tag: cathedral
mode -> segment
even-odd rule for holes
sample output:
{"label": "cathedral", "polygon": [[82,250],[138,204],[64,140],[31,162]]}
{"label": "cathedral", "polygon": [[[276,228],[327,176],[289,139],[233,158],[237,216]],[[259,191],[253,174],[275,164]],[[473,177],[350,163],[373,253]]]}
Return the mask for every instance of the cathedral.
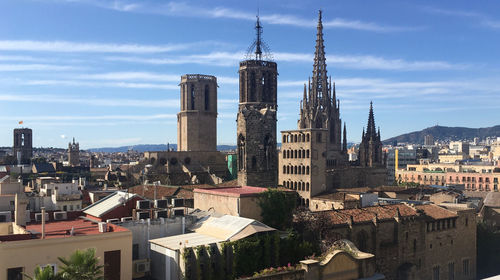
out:
{"label": "cathedral", "polygon": [[304,87],[303,97],[300,103],[300,116],[295,130],[286,130],[281,132],[282,145],[279,157],[279,177],[278,184],[298,192],[301,198],[301,204],[310,207],[310,201],[316,196],[332,192],[339,188],[348,188],[374,186],[382,185],[385,181],[385,168],[383,164],[382,144],[380,140],[380,131],[376,132],[372,103],[370,107],[369,118],[366,134],[364,131],[360,148],[359,161],[353,164],[348,162],[347,148],[346,124],[340,119],[340,101],[336,98],[335,83],[328,77],[323,34],[322,15],[320,10],[318,20],[314,60],[312,76]]}

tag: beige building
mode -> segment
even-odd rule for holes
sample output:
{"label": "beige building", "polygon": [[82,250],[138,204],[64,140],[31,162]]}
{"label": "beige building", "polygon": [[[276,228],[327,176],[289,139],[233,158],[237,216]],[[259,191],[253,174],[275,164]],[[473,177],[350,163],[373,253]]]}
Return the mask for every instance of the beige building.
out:
{"label": "beige building", "polygon": [[262,220],[261,213],[261,209],[258,203],[258,200],[261,193],[262,193],[268,190],[265,188],[244,186],[242,187],[216,188],[217,189],[194,189],[194,208],[206,211],[212,210],[217,213],[234,216],[249,218],[261,221]]}
{"label": "beige building", "polygon": [[424,164],[409,165],[404,169],[396,170],[396,179],[400,182],[411,182],[423,185],[464,185],[466,190],[475,191],[498,191],[500,176],[500,168],[498,165],[486,164],[487,163],[464,165],[466,164],[438,163],[422,163]]}
{"label": "beige building", "polygon": [[104,272],[105,279],[132,279],[132,234],[126,229],[116,225],[106,224],[107,232],[101,232],[98,224],[79,219],[72,221],[61,221],[46,223],[44,232],[41,224],[28,224],[24,229],[14,224],[6,227],[0,224],[1,235],[0,240],[0,279],[13,279],[22,272],[32,276],[36,266],[44,266],[51,265],[57,273],[61,265],[58,257],[69,257],[76,249],[83,250],[90,248],[95,248],[101,265],[105,265]]}

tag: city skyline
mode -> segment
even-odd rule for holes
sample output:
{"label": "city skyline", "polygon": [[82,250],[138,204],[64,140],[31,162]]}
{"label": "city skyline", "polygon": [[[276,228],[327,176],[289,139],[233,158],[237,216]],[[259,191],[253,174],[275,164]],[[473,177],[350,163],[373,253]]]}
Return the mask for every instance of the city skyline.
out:
{"label": "city skyline", "polygon": [[33,130],[33,146],[65,147],[73,136],[83,148],[176,142],[180,91],[178,86],[181,75],[189,73],[215,75],[219,84],[218,144],[234,144],[236,140],[236,114],[238,106],[238,62],[244,60],[247,49],[255,38],[254,24],[258,6],[264,32],[263,37],[278,64],[278,131],[296,129],[303,84],[312,74],[317,10],[322,8],[328,71],[336,85],[342,120],[347,123],[347,140],[359,143],[371,100],[373,100],[377,126],[380,126],[383,139],[434,125],[484,127],[496,125],[493,115],[500,106],[494,81],[499,80],[498,57],[493,56],[500,40],[495,37],[500,30],[500,18],[494,18],[487,12],[499,8],[494,2],[478,7],[468,7],[466,2],[441,2],[439,6],[429,2],[342,3],[321,3],[305,4],[299,1],[283,4],[277,1],[245,4],[218,1],[184,2],[143,1],[41,0],[37,1],[6,1],[1,3],[0,34],[0,130],[0,146],[12,146],[12,129],[18,127],[19,121]]}

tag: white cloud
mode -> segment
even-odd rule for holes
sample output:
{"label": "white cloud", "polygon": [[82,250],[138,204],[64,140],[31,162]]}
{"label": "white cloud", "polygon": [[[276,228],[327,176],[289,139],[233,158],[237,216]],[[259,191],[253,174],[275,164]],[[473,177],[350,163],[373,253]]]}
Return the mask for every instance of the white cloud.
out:
{"label": "white cloud", "polygon": [[48,103],[78,104],[95,106],[114,107],[140,107],[163,108],[179,108],[179,100],[177,99],[149,100],[145,99],[124,99],[120,98],[110,99],[90,97],[86,98],[69,97],[62,95],[33,95],[11,94],[0,94],[0,101],[21,102]]}
{"label": "white cloud", "polygon": [[73,70],[78,69],[78,67],[70,66],[59,65],[41,64],[0,64],[0,72],[8,72],[29,71],[60,71]]}
{"label": "white cloud", "polygon": [[146,83],[122,82],[97,82],[87,81],[65,80],[28,80],[23,82],[23,84],[28,85],[38,85],[52,86],[56,85],[67,86],[73,86],[96,87],[114,87],[123,88],[146,89],[158,89],[175,90],[179,88],[177,84],[168,84]]}
{"label": "white cloud", "polygon": [[163,53],[187,49],[199,45],[205,45],[209,42],[200,42],[180,44],[154,45],[128,44],[106,43],[84,42],[54,41],[43,41],[21,40],[0,40],[0,50],[7,51],[23,51],[46,52],[67,52],[74,53],[78,52],[93,53]]}
{"label": "white cloud", "polygon": [[490,28],[496,29],[500,29],[500,20],[494,19],[487,15],[480,13],[472,11],[468,11],[448,9],[444,9],[432,7],[423,7],[423,10],[429,13],[451,16],[467,18],[474,19],[481,25]]}
{"label": "white cloud", "polygon": [[[464,64],[455,64],[443,61],[409,61],[402,59],[391,59],[369,55],[327,55],[327,62],[335,67],[354,69],[367,69],[388,70],[411,71],[438,70],[462,70],[470,67],[470,65]],[[214,52],[206,54],[200,54],[180,56],[169,58],[120,57],[106,57],[105,59],[112,61],[120,61],[138,63],[159,65],[180,64],[188,64],[215,65],[225,67],[234,67],[240,61],[245,58],[245,53],[241,52],[232,53],[230,52]],[[277,52],[272,54],[277,62],[313,63],[314,54]]]}
{"label": "white cloud", "polygon": [[63,139],[67,139],[67,136],[63,134],[59,136]]}
{"label": "white cloud", "polygon": [[[166,4],[158,4],[153,2],[139,1],[99,1],[77,0],[72,0],[69,2],[78,2],[97,6],[103,8],[111,9],[123,12],[130,12],[152,14],[158,14],[172,16],[186,16],[206,18],[219,18],[255,21],[255,14],[225,7],[206,7],[190,5],[185,2],[170,2]],[[376,32],[392,32],[409,31],[421,29],[420,27],[406,27],[386,25],[358,20],[354,20],[339,18],[335,18],[331,20],[324,20],[323,24],[325,28],[337,28]],[[305,19],[296,15],[284,14],[261,14],[260,18],[262,22],[270,24],[283,25],[312,28],[316,27],[317,22],[317,18]]]}

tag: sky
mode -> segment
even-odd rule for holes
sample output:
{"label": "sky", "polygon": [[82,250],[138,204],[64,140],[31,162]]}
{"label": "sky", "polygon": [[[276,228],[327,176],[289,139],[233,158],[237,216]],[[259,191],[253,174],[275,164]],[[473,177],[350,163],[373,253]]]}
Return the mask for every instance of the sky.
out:
{"label": "sky", "polygon": [[368,117],[369,103],[373,101],[376,125],[380,127],[383,139],[436,125],[474,127],[497,126],[500,106],[500,18],[498,1],[482,1],[480,6],[473,1],[284,1],[280,0],[244,1],[74,0],[1,0],[0,5],[0,146],[12,146],[12,130],[17,127],[32,128],[34,147],[65,147],[73,136],[82,148],[177,143],[176,115],[179,111],[180,77],[185,74],[208,74],[218,77],[218,144],[234,144],[236,137],[236,118],[238,103],[238,63],[245,59],[248,48],[255,39],[254,25],[258,12],[263,26],[263,38],[278,65],[278,131],[296,129],[304,81],[311,77],[317,24],[318,10],[322,9],[328,74],[336,84],[342,121],[347,123],[347,141],[359,142]]}

